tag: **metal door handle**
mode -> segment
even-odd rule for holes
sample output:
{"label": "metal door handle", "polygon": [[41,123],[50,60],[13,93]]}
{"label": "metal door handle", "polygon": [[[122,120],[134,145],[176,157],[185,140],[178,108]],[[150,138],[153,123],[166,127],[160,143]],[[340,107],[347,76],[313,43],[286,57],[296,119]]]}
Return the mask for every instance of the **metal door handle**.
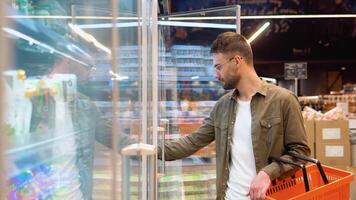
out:
{"label": "metal door handle", "polygon": [[147,144],[141,143],[135,143],[137,144],[132,144],[125,147],[121,151],[123,155],[128,156],[138,156],[136,155],[143,156],[147,156],[156,154],[156,149],[154,145]]}
{"label": "metal door handle", "polygon": [[160,119],[160,122],[164,123],[164,128],[161,127],[158,131],[162,134],[160,134],[161,136],[161,169],[160,167],[161,171],[157,173],[159,177],[163,176],[165,173],[165,138],[166,134],[169,130],[169,120],[167,119]]}

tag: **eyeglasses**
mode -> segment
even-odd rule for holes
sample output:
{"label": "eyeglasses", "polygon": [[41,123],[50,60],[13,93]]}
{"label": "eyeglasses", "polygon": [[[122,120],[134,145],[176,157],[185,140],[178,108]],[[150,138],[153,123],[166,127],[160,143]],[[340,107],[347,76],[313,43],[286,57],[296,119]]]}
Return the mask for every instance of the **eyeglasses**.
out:
{"label": "eyeglasses", "polygon": [[215,70],[220,71],[222,70],[223,66],[233,60],[235,56],[234,56],[230,58],[229,57],[228,61],[222,64],[217,64],[214,66]]}

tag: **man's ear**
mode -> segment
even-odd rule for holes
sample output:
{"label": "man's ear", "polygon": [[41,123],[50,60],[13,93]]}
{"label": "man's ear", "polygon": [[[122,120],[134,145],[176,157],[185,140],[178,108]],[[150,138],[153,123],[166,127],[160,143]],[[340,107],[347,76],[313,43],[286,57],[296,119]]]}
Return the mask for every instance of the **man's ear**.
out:
{"label": "man's ear", "polygon": [[234,57],[233,62],[234,62],[237,69],[240,68],[241,60],[238,59],[238,57]]}
{"label": "man's ear", "polygon": [[242,58],[240,56],[236,55],[234,58],[234,63],[235,61],[236,66],[240,67],[242,63]]}

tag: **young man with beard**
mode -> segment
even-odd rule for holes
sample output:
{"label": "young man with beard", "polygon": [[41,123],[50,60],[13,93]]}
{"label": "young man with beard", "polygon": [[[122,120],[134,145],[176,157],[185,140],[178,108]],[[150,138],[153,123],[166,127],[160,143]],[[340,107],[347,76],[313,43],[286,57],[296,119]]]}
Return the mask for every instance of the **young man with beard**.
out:
{"label": "young man with beard", "polygon": [[[310,154],[299,103],[297,98],[292,92],[274,85],[269,84],[261,80],[256,73],[253,63],[253,55],[251,47],[244,37],[234,32],[226,32],[219,35],[211,47],[216,74],[216,78],[222,83],[224,88],[231,91],[219,99],[208,117],[203,122],[202,126],[191,134],[178,140],[165,142],[165,160],[172,160],[179,159],[189,156],[215,140],[216,148],[216,162],[217,174],[216,179],[217,195],[216,199],[239,200],[247,199],[258,200],[264,199],[267,190],[274,179],[288,176],[295,171],[295,167],[290,165],[276,162],[270,162],[270,156],[289,160],[293,159],[286,152],[292,152],[306,156]],[[161,156],[161,149],[159,149],[159,159]]]}

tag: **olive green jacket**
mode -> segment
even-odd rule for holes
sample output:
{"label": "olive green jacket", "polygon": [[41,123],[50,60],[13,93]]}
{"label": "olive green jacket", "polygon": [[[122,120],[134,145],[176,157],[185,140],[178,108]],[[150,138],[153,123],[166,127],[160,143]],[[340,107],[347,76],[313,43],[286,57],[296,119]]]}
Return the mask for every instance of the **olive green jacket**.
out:
{"label": "olive green jacket", "polygon": [[[291,160],[292,158],[284,153],[291,151],[307,156],[311,153],[307,143],[307,138],[303,123],[300,106],[296,96],[290,91],[268,83],[263,82],[262,86],[252,98],[251,102],[252,132],[252,140],[257,174],[261,169],[268,174],[271,180],[291,175],[295,170],[294,166],[269,161],[270,156]],[[231,159],[231,148],[234,125],[238,106],[237,100],[238,92],[236,89],[221,97],[212,110],[209,117],[205,119],[202,126],[191,134],[179,139],[175,141],[169,141],[165,143],[165,160],[171,160],[180,159],[189,156],[210,143],[215,140],[216,148],[216,183],[217,195],[216,199],[224,199],[229,175],[229,170]],[[158,157],[161,158],[161,150],[159,147],[158,152]]]}

